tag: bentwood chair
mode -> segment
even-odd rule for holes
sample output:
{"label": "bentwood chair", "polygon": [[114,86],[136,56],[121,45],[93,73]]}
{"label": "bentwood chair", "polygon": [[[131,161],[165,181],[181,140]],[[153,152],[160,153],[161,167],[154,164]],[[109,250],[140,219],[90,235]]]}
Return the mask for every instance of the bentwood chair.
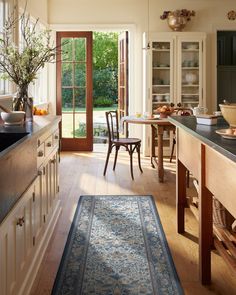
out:
{"label": "bentwood chair", "polygon": [[106,161],[103,175],[105,176],[109,159],[111,153],[113,148],[115,148],[115,157],[113,166],[113,170],[115,170],[117,159],[119,149],[123,146],[128,152],[130,157],[130,170],[132,179],[134,180],[133,171],[133,154],[135,150],[137,151],[138,155],[138,163],[140,171],[143,173],[141,166],[140,154],[141,140],[142,139],[134,138],[121,138],[119,137],[118,122],[118,112],[116,111],[110,111],[105,113],[106,117],[108,132],[108,148]]}

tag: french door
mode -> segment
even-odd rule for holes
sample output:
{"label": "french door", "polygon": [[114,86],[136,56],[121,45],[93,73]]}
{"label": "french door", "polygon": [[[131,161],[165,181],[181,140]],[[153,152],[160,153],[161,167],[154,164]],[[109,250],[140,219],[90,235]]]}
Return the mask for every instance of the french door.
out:
{"label": "french door", "polygon": [[93,126],[92,113],[93,109],[92,98],[92,32],[57,32],[57,45],[60,49],[57,55],[57,61],[56,65],[57,69],[57,115],[62,115],[61,130],[61,146],[62,150],[86,150],[91,151],[93,148]]}
{"label": "french door", "polygon": [[[129,88],[128,81],[128,75],[129,77],[128,68],[128,33],[129,32],[125,31],[119,34],[118,43],[118,108],[119,120],[123,117],[128,115],[128,103],[129,99],[128,95],[129,93],[128,86]],[[125,136],[128,136],[128,124],[125,124],[125,133],[124,131]]]}

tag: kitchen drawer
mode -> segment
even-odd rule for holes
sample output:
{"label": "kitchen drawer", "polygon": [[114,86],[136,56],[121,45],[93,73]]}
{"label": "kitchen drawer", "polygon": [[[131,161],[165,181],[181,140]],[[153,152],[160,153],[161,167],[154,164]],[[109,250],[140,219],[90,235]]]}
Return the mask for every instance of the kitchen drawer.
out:
{"label": "kitchen drawer", "polygon": [[45,141],[45,155],[47,156],[52,152],[53,148],[53,135],[50,135]]}
{"label": "kitchen drawer", "polygon": [[42,164],[45,159],[46,155],[45,154],[45,143],[43,143],[45,142],[41,143],[39,147],[37,149],[37,167],[38,167]]}
{"label": "kitchen drawer", "polygon": [[53,134],[53,146],[54,148],[59,146],[59,142],[60,138],[59,133],[59,129],[57,129]]}

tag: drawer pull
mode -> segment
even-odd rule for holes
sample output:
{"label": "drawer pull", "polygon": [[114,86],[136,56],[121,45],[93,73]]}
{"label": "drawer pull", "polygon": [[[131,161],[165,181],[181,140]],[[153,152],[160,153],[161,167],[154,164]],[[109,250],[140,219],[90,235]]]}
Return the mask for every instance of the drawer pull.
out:
{"label": "drawer pull", "polygon": [[22,227],[24,223],[25,222],[24,217],[22,217],[18,219],[16,225],[21,226]]}
{"label": "drawer pull", "polygon": [[44,156],[44,152],[43,151],[39,151],[38,153],[38,157],[43,157]]}
{"label": "drawer pull", "polygon": [[51,141],[50,143],[49,141],[47,144],[47,147],[51,147],[52,145]]}
{"label": "drawer pull", "polygon": [[41,142],[39,138],[38,141],[38,146],[40,146]]}
{"label": "drawer pull", "polygon": [[57,135],[55,135],[55,139],[59,139],[59,136]]}

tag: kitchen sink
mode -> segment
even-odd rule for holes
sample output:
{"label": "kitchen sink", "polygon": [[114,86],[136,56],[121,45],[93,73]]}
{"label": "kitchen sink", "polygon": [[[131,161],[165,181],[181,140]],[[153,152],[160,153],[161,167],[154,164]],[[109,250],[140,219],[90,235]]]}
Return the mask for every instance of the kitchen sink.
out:
{"label": "kitchen sink", "polygon": [[21,139],[29,134],[29,133],[24,132],[26,133],[0,133],[0,152],[1,152],[15,143]]}

